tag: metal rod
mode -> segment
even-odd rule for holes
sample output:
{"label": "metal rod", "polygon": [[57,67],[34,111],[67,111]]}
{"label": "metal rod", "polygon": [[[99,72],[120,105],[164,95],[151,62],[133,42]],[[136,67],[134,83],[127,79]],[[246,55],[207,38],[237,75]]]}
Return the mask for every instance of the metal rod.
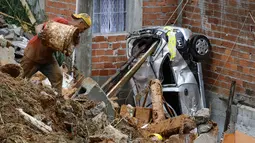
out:
{"label": "metal rod", "polygon": [[131,78],[138,70],[148,57],[156,50],[158,41],[157,41],[155,42],[154,42],[147,52],[142,56],[140,60],[138,60],[136,64],[126,73],[123,77],[109,92],[108,94],[107,92],[107,97],[112,97],[117,90],[124,85],[127,81],[131,79]]}
{"label": "metal rod", "polygon": [[199,61],[199,63],[197,63],[198,76],[199,84],[200,96],[200,100],[202,108],[206,108],[205,94],[204,87],[203,76],[202,69],[202,65]]}
{"label": "metal rod", "polygon": [[139,57],[146,48],[146,45],[143,45],[140,50],[130,57],[126,63],[121,66],[120,70],[108,79],[101,87],[104,91],[106,93],[108,93],[113,86],[117,84],[117,83],[128,71],[129,66],[133,63],[133,61]]}
{"label": "metal rod", "polygon": [[228,106],[226,112],[226,117],[224,127],[224,132],[228,130],[229,122],[230,124],[231,112],[231,108],[233,101],[233,99],[235,91],[236,81],[232,81],[230,90],[228,102]]}

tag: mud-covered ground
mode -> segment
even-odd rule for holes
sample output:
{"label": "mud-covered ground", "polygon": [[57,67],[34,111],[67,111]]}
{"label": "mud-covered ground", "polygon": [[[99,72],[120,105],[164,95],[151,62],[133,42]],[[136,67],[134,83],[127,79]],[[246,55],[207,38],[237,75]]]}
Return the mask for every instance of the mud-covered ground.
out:
{"label": "mud-covered ground", "polygon": [[[14,78],[7,74],[0,72],[0,142],[3,143],[21,143],[34,142],[39,143],[68,142],[89,142],[89,137],[94,135],[102,130],[97,123],[92,122],[92,117],[87,117],[85,112],[95,107],[97,103],[87,100],[80,102],[58,98],[51,89],[34,84],[25,79],[19,78],[21,77]],[[18,111],[18,107],[24,110],[23,111],[41,121],[47,125],[52,127],[53,132],[46,134],[41,131],[23,118]],[[124,122],[120,122],[116,119],[113,123],[115,127],[121,130],[125,134],[133,138],[139,137],[135,129]]]}

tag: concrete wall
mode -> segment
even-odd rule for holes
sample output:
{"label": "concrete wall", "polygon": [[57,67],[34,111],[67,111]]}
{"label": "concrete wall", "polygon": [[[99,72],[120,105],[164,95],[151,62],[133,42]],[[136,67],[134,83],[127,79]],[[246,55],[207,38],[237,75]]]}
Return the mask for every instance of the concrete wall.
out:
{"label": "concrete wall", "polygon": [[[255,108],[254,108],[240,104],[236,101],[237,97],[241,95],[235,95],[234,102],[232,106],[231,113],[231,119],[229,131],[233,133],[236,130],[240,131],[250,136],[251,136],[255,137],[255,131],[254,133],[255,127]],[[211,119],[218,124],[219,129],[218,140],[222,137],[226,115],[227,105],[227,98],[226,96],[211,92],[207,91],[206,94],[206,100],[208,107],[211,107]]]}

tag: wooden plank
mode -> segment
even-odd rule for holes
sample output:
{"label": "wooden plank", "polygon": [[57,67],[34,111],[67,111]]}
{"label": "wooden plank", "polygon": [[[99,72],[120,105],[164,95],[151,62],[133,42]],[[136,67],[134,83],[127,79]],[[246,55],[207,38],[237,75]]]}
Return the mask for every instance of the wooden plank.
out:
{"label": "wooden plank", "polygon": [[36,20],[34,16],[29,7],[28,2],[27,4],[26,0],[21,0],[19,1],[23,4],[22,5],[25,9],[27,13],[27,15],[31,23],[34,24],[36,23]]}

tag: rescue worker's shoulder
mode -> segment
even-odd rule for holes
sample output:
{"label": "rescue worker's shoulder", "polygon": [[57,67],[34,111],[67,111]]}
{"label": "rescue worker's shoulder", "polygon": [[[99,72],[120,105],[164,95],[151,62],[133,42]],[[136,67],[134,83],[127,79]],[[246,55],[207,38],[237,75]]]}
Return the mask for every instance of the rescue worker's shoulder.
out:
{"label": "rescue worker's shoulder", "polygon": [[67,19],[59,17],[54,18],[52,19],[53,21],[65,24],[68,24],[69,23]]}

